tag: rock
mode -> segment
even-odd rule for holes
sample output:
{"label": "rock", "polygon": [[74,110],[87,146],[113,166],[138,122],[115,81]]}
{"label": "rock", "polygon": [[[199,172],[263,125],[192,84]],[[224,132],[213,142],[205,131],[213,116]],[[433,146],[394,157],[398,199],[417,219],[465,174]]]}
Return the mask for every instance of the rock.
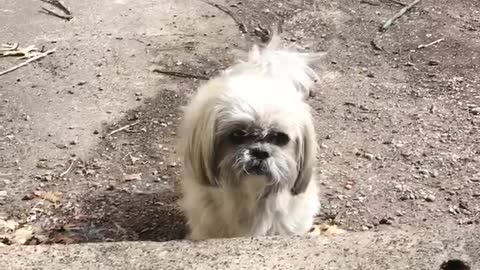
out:
{"label": "rock", "polygon": [[379,222],[379,224],[387,225],[391,225],[393,224],[393,220],[390,218],[382,218]]}
{"label": "rock", "polygon": [[427,195],[425,198],[425,201],[430,202],[434,202],[436,198],[434,197],[436,196],[429,194],[431,195]]}
{"label": "rock", "polygon": [[429,175],[429,171],[426,169],[419,169],[418,172],[423,175]]}
{"label": "rock", "polygon": [[364,152],[363,157],[369,160],[373,160],[374,159],[374,155],[369,153],[365,153]]}
{"label": "rock", "polygon": [[62,144],[58,143],[60,144],[55,144],[55,146],[59,149],[66,149],[69,147],[65,144]]}
{"label": "rock", "polygon": [[22,245],[27,244],[33,236],[33,229],[29,226],[30,227],[21,228],[15,231],[15,232],[11,240],[12,242],[13,243],[14,243]]}

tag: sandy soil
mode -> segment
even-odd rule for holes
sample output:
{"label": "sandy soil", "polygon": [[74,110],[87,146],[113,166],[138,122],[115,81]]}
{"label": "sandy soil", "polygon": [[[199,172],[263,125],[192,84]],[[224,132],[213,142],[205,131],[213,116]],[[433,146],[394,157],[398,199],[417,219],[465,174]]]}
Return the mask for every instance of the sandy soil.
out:
{"label": "sandy soil", "polygon": [[[10,236],[21,228],[32,231],[24,244],[135,240],[161,241],[182,238],[186,232],[175,202],[179,195],[176,191],[181,165],[175,152],[176,132],[181,108],[202,80],[158,74],[155,69],[183,72],[207,78],[232,63],[238,52],[261,40],[258,29],[282,21],[285,41],[308,51],[328,51],[328,57],[316,67],[321,79],[310,102],[314,111],[320,147],[318,158],[318,177],[321,182],[323,211],[318,221],[333,223],[351,231],[378,230],[406,226],[425,229],[446,226],[452,228],[480,224],[480,1],[423,0],[384,32],[379,31],[380,26],[402,8],[404,0],[272,1],[216,1],[232,10],[246,26],[247,33],[243,34],[231,17],[218,9],[201,1],[176,0],[140,1],[121,0],[97,1],[65,1],[75,18],[69,21],[39,13],[40,8],[49,6],[39,1],[0,0],[0,41],[48,49],[56,48],[56,52],[39,61],[0,77],[0,220],[14,220],[13,230],[4,229],[3,244],[15,243]],[[22,60],[0,57],[0,71],[12,66]],[[425,48],[417,47],[441,38],[445,40]]]}

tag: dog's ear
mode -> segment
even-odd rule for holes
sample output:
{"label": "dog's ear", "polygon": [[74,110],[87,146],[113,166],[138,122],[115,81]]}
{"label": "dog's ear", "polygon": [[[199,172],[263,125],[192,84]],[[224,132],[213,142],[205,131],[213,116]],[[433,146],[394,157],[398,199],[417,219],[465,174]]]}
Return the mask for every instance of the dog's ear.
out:
{"label": "dog's ear", "polygon": [[314,171],[315,161],[317,146],[313,123],[309,116],[308,119],[305,123],[302,129],[300,136],[296,141],[296,147],[297,169],[298,172],[297,177],[293,186],[291,189],[291,194],[296,195],[305,192],[313,176]]}
{"label": "dog's ear", "polygon": [[[213,100],[208,98],[196,96],[190,105],[186,108],[182,128],[182,135],[181,146],[183,154],[183,162],[187,170],[191,171],[199,183],[203,185],[213,186],[217,185],[216,167],[214,154],[215,138],[215,130],[216,108]],[[210,91],[210,89],[198,89],[200,90]]]}

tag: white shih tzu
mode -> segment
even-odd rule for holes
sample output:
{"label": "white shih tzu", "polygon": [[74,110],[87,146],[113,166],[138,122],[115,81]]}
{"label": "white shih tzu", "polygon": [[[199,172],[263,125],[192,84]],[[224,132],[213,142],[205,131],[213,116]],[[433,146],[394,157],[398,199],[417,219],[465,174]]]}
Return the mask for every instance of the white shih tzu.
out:
{"label": "white shih tzu", "polygon": [[279,39],[276,35],[264,49],[255,47],[250,51],[248,60],[238,63],[200,87],[185,111],[181,133],[181,146],[183,153],[184,175],[181,183],[183,196],[181,203],[190,231],[188,238],[194,240],[249,236],[282,235],[300,235],[308,232],[320,207],[314,170],[317,143],[310,108],[305,101],[308,97],[310,89],[317,77],[308,64],[324,54],[306,54],[279,48]]}

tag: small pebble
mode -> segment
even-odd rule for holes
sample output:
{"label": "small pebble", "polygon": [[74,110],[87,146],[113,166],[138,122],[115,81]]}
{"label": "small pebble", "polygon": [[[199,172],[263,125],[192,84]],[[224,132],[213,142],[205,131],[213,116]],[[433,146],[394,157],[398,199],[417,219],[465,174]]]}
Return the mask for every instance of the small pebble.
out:
{"label": "small pebble", "polygon": [[436,198],[435,197],[435,196],[430,194],[431,195],[427,195],[425,198],[426,201],[429,202],[434,202]]}
{"label": "small pebble", "polygon": [[470,110],[470,114],[471,113],[474,115],[480,115],[480,107],[475,107],[477,108],[473,108]]}
{"label": "small pebble", "polygon": [[364,153],[363,156],[369,160],[373,160],[374,159],[374,155],[369,153]]}
{"label": "small pebble", "polygon": [[382,218],[379,222],[379,224],[390,225],[394,224],[393,223],[393,220],[392,220],[389,218]]}
{"label": "small pebble", "polygon": [[420,174],[427,175],[429,174],[429,171],[426,169],[420,169],[419,172]]}

